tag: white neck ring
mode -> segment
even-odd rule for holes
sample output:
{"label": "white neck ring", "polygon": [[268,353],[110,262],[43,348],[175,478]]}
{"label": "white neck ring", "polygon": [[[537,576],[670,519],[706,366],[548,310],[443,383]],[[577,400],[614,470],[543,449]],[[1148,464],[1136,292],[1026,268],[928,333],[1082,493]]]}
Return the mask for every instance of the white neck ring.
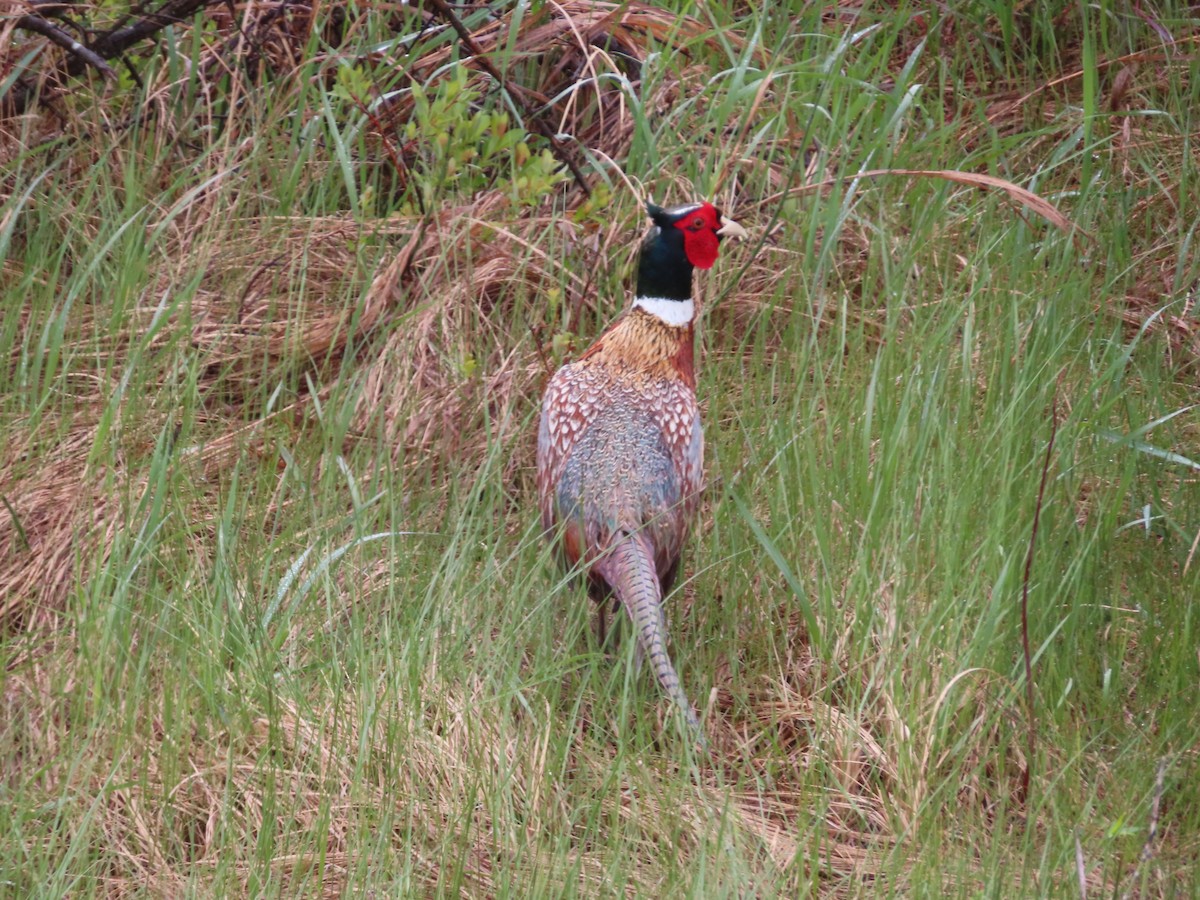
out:
{"label": "white neck ring", "polygon": [[644,310],[662,321],[668,325],[678,327],[689,324],[693,321],[695,313],[694,301],[690,298],[686,300],[678,300],[655,297],[644,297],[640,296],[635,298],[633,306]]}

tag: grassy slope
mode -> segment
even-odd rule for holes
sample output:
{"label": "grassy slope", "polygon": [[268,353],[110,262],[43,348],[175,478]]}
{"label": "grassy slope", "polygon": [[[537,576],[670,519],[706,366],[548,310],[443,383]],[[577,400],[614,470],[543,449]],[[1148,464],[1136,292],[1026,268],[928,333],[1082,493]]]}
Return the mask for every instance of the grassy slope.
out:
{"label": "grassy slope", "polygon": [[[1107,113],[1117,56],[1160,49],[1154,30],[1132,14],[1076,6],[1026,22],[1006,52],[1002,20],[955,18],[926,34],[926,21],[883,7],[850,23],[811,10],[788,17],[701,15],[722,39],[650,58],[642,96],[673,99],[665,111],[633,112],[620,166],[658,198],[712,194],[759,235],[781,211],[780,228],[764,246],[734,249],[703,282],[702,385],[710,449],[708,501],[672,611],[673,649],[690,694],[704,706],[715,759],[694,759],[650,681],[593,646],[585,598],[553,568],[533,522],[532,437],[543,359],[585,342],[617,311],[640,213],[612,167],[613,201],[565,236],[561,197],[532,212],[447,193],[436,204],[458,212],[423,229],[393,193],[379,149],[353,132],[354,109],[322,91],[315,43],[287,90],[219,82],[250,99],[234,115],[196,90],[172,52],[147,65],[165,110],[132,134],[15,152],[1,210],[0,422],[10,453],[0,468],[0,491],[16,513],[0,524],[5,619],[0,758],[0,893],[287,895],[376,890],[397,894],[743,896],[816,890],[849,895],[1078,896],[1081,864],[1090,895],[1187,896],[1195,887],[1200,828],[1196,519],[1195,471],[1112,435],[1197,458],[1194,413],[1194,371],[1183,299],[1198,274],[1192,244],[1197,94],[1192,45],[1141,62],[1119,116]],[[1038,190],[1098,239],[1078,244],[996,195],[934,180],[881,179],[848,188],[855,171],[887,167],[986,171]],[[1019,606],[1039,479],[1055,407],[1059,418],[1029,590],[1037,744],[1029,754]],[[823,149],[819,165],[846,181],[778,203],[807,128]],[[202,59],[204,42],[183,30],[177,54]],[[85,127],[95,115],[84,95],[66,99]],[[1189,39],[1191,23],[1163,14],[1164,27]],[[34,120],[8,126],[32,148]],[[1156,820],[1150,812],[1160,761],[1165,767]],[[387,268],[406,246],[414,267]]]}

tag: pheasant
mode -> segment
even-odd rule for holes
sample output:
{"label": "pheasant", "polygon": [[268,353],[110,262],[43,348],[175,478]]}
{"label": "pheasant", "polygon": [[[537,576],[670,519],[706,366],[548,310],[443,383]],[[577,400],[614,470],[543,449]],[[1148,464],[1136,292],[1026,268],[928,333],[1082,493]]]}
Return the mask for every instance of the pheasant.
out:
{"label": "pheasant", "polygon": [[683,546],[698,506],[703,480],[703,435],[695,393],[692,280],[693,268],[709,269],[715,262],[723,236],[746,237],[748,233],[707,202],[666,209],[647,204],[654,227],[641,246],[635,299],[631,308],[616,320],[577,361],[562,367],[552,376],[543,398],[537,445],[537,482],[542,525],[566,566],[584,568],[591,597],[599,603],[602,627],[605,607],[612,596],[633,620],[639,658],[648,657],[661,689],[679,708],[700,744],[704,734],[666,650],[666,625],[661,603],[673,586]]}

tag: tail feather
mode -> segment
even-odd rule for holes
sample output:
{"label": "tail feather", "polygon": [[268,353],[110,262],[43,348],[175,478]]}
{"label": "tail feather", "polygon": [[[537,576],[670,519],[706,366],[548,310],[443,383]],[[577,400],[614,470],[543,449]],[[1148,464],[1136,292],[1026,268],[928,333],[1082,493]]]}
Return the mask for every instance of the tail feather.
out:
{"label": "tail feather", "polygon": [[656,679],[664,692],[680,709],[699,742],[705,743],[699,720],[681,685],[666,648],[667,629],[662,607],[661,589],[651,550],[646,539],[638,533],[621,537],[609,554],[597,563],[597,569],[611,587],[633,622],[639,647],[652,666]]}

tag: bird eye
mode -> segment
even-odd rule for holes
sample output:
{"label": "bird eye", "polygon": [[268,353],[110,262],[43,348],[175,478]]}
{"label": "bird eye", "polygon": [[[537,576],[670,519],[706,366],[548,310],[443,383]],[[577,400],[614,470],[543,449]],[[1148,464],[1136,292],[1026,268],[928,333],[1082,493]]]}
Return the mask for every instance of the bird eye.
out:
{"label": "bird eye", "polygon": [[696,216],[692,221],[691,226],[693,230],[698,230],[703,227],[707,224],[705,219],[700,216]]}

